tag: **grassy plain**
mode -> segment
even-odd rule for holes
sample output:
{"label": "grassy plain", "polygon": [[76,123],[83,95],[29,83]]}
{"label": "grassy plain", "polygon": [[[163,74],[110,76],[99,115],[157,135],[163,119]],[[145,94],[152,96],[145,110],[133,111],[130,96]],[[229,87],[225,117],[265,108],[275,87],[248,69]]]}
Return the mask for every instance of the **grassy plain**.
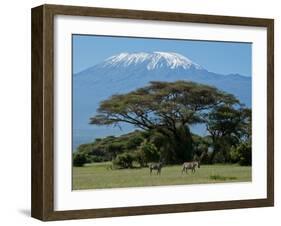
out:
{"label": "grassy plain", "polygon": [[151,176],[148,168],[122,169],[116,170],[118,169],[113,170],[109,167],[111,163],[99,163],[87,164],[82,167],[73,167],[73,190],[88,189],[115,188],[128,187],[158,186],[163,185],[173,185],[196,184],[211,183],[244,182],[251,181],[251,167],[235,165],[223,165],[219,164],[215,165],[202,165],[194,174],[189,171],[188,174],[181,173],[182,165],[163,166],[161,175],[156,175],[155,170]]}

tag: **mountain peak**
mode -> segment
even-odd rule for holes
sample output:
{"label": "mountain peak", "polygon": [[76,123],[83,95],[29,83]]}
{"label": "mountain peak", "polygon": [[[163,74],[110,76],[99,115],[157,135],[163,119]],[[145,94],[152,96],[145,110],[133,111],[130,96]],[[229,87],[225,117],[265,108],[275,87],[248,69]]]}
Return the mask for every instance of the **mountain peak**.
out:
{"label": "mountain peak", "polygon": [[143,52],[131,53],[123,52],[116,55],[110,57],[105,60],[102,64],[103,67],[127,67],[133,65],[140,65],[145,66],[147,70],[152,70],[160,68],[164,68],[175,69],[179,68],[186,69],[192,69],[203,70],[203,67],[195,63],[186,57],[180,54],[172,52],[164,52],[157,51],[150,53]]}

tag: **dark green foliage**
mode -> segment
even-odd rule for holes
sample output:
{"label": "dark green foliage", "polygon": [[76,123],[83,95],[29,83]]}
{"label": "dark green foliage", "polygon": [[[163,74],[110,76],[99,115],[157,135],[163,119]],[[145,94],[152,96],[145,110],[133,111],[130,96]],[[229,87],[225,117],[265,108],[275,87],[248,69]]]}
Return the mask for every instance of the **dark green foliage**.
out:
{"label": "dark green foliage", "polygon": [[216,152],[213,156],[212,154],[212,163],[216,164],[219,163],[225,163],[226,161],[226,159],[222,151],[220,151]]}
{"label": "dark green foliage", "polygon": [[135,151],[143,141],[145,136],[142,131],[134,131],[134,132],[117,137],[111,136],[101,139],[102,138],[97,139],[92,143],[80,145],[76,153],[78,153],[86,155],[89,162],[96,162],[111,161],[111,160],[116,158],[117,155],[131,150]]}
{"label": "dark green foliage", "polygon": [[117,156],[113,161],[114,168],[120,168],[118,169],[127,168],[132,168],[133,166],[133,162],[135,159],[135,155],[131,153],[127,152],[123,153],[118,155]]}
{"label": "dark green foliage", "polygon": [[126,146],[124,142],[120,141],[122,142],[116,140],[116,139],[110,143],[109,144],[105,146],[105,149],[107,153],[110,153],[111,157],[115,157],[120,153],[122,153]]}
{"label": "dark green foliage", "polygon": [[154,130],[153,130],[149,132],[147,137],[146,138],[148,142],[154,144],[159,153],[159,158],[157,161],[161,160],[165,160],[165,163],[168,163],[175,162],[175,152],[173,148],[170,140],[164,135]]}
{"label": "dark green foliage", "polygon": [[230,154],[231,156],[232,162],[237,162],[242,166],[247,166],[252,165],[252,151],[251,144],[247,142],[246,142],[239,144],[238,147],[232,147]]}
{"label": "dark green foliage", "polygon": [[107,160],[105,157],[101,156],[94,155],[89,157],[90,162],[103,162]]}
{"label": "dark green foliage", "polygon": [[231,163],[238,163],[238,162],[240,158],[237,147],[232,146],[230,150],[230,157]]}
{"label": "dark green foliage", "polygon": [[145,141],[140,145],[139,150],[139,152],[143,158],[143,159],[145,163],[152,162],[156,162],[160,161],[160,153],[159,151],[154,144],[146,141]]}
{"label": "dark green foliage", "polygon": [[86,154],[80,153],[75,153],[73,157],[73,165],[77,167],[81,167],[86,163],[88,162],[88,158],[87,158]]}
{"label": "dark green foliage", "polygon": [[129,137],[127,142],[126,145],[126,149],[129,150],[137,149],[135,148],[137,147],[142,143],[144,139],[142,135],[139,133],[140,134],[135,134],[135,136],[133,136]]}
{"label": "dark green foliage", "polygon": [[200,160],[202,164],[203,163],[208,163],[209,161],[209,155],[208,151],[210,146],[211,146],[211,141],[209,137],[208,136],[204,137],[201,137],[197,135],[193,135],[194,147],[194,160]]}
{"label": "dark green foliage", "polygon": [[224,162],[232,162],[230,152],[232,146],[237,147],[237,145],[246,141],[250,142],[251,136],[251,110],[243,107],[226,105],[221,105],[212,109],[207,115],[207,120],[206,118],[207,125],[207,129],[212,139],[213,152],[210,156],[209,163]]}
{"label": "dark green foliage", "polygon": [[172,144],[172,148],[174,148],[175,156],[175,160],[172,162],[179,163],[183,163],[181,162],[192,160],[194,155],[193,138],[188,126],[184,126],[183,125],[179,126],[176,126],[177,130],[177,136],[175,136],[171,143]]}
{"label": "dark green foliage", "polygon": [[240,144],[238,148],[238,152],[240,157],[239,162],[239,164],[243,166],[252,165],[252,153],[251,146],[247,143],[242,143],[244,144]]}
{"label": "dark green foliage", "polygon": [[148,163],[146,159],[145,154],[142,150],[141,150],[140,149],[136,151],[135,154],[135,160],[138,164],[140,167],[146,167]]}

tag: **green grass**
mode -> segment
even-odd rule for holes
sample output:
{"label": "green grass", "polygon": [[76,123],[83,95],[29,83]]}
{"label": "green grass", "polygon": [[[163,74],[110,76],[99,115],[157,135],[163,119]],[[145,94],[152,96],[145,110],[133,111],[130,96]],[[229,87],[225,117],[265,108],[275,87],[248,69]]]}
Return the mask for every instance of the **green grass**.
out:
{"label": "green grass", "polygon": [[92,164],[88,164],[83,167],[73,167],[73,190],[84,189],[110,188],[131,187],[153,186],[162,185],[175,185],[194,184],[211,183],[242,182],[251,181],[251,167],[248,167],[236,165],[202,165],[193,175],[189,170],[188,174],[181,174],[181,165],[166,166],[162,168],[162,172],[160,176],[156,175],[155,170],[151,176],[148,168],[134,169],[127,169],[113,170],[109,169],[109,163],[94,163]]}
{"label": "green grass", "polygon": [[236,180],[237,178],[238,177],[231,176],[225,177],[227,176],[223,176],[216,174],[217,175],[212,175],[211,174],[210,179],[215,180],[225,181],[228,180]]}

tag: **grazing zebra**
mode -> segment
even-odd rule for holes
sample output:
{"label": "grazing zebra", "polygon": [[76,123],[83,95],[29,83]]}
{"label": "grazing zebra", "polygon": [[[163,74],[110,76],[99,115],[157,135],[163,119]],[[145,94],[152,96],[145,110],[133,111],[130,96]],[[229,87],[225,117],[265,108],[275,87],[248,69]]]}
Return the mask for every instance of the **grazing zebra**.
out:
{"label": "grazing zebra", "polygon": [[183,163],[182,174],[183,172],[187,173],[188,170],[191,169],[192,173],[195,173],[195,169],[196,167],[200,168],[200,161],[194,161],[190,162],[185,162]]}
{"label": "grazing zebra", "polygon": [[151,163],[149,164],[150,174],[151,175],[153,170],[156,170],[157,171],[157,175],[160,175],[161,173],[161,169],[163,166],[164,165],[160,162],[161,163]]}

